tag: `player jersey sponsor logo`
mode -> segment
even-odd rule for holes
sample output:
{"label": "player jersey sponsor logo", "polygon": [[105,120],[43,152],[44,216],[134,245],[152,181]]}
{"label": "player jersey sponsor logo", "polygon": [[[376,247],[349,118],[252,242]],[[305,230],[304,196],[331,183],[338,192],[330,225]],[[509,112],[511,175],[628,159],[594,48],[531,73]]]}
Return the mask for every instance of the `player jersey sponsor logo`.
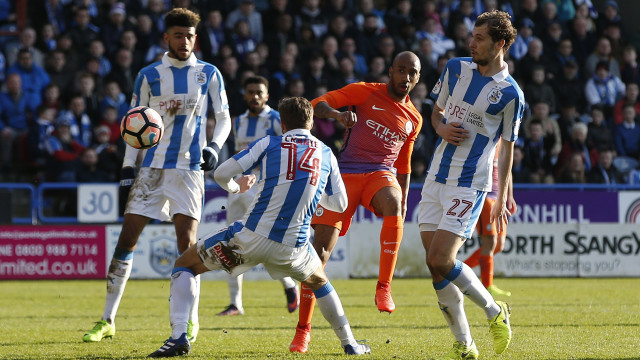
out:
{"label": "player jersey sponsor logo", "polygon": [[204,72],[198,71],[199,72],[195,72],[195,82],[199,85],[203,85],[206,83],[207,77],[206,79],[206,75]]}
{"label": "player jersey sponsor logo", "polygon": [[149,263],[153,270],[162,275],[166,276],[170,274],[174,266],[175,261],[177,258],[177,250],[175,240],[171,238],[162,236],[162,237],[155,238],[150,240],[150,254]]}
{"label": "player jersey sponsor logo", "polygon": [[315,215],[319,217],[323,215],[324,213],[324,208],[323,208],[319,206],[318,206],[316,210]]}
{"label": "player jersey sponsor logo", "polygon": [[462,123],[467,123],[471,124],[480,128],[484,128],[484,125],[482,116],[476,113],[471,110],[471,106],[465,103],[461,106],[450,102],[446,112],[446,117],[448,121],[452,121]]}
{"label": "player jersey sponsor logo", "polygon": [[487,98],[488,102],[491,104],[496,104],[500,101],[503,94],[500,88],[494,88],[488,93]]}
{"label": "player jersey sponsor logo", "polygon": [[365,122],[367,126],[373,130],[372,134],[387,143],[402,143],[406,140],[406,136],[400,133],[393,131],[386,126],[368,118]]}
{"label": "player jersey sponsor logo", "polygon": [[413,130],[413,123],[411,121],[407,121],[405,124],[405,130],[407,134],[411,134]]}
{"label": "player jersey sponsor logo", "polygon": [[440,93],[442,86],[442,84],[440,80],[438,80],[438,81],[434,87],[432,91],[432,93],[436,94],[436,95]]}

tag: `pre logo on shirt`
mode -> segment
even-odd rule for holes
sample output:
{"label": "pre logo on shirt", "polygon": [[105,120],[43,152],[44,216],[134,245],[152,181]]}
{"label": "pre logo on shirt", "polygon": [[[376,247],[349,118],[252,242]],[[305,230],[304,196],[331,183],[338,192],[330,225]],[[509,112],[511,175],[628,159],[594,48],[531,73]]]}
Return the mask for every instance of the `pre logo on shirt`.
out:
{"label": "pre logo on shirt", "polygon": [[206,73],[202,72],[195,72],[195,80],[198,85],[204,85],[206,82]]}
{"label": "pre logo on shirt", "polygon": [[500,88],[493,88],[488,94],[487,99],[490,104],[497,104],[500,100],[503,94]]}

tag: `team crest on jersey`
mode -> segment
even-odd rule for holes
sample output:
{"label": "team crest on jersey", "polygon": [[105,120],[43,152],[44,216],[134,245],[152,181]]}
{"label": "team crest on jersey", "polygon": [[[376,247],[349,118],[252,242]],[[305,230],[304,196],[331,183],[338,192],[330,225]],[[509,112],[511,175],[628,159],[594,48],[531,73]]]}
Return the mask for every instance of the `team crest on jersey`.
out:
{"label": "team crest on jersey", "polygon": [[413,129],[413,123],[411,121],[407,121],[405,124],[405,129],[407,133],[407,134],[411,134]]}
{"label": "team crest on jersey", "polygon": [[489,93],[487,99],[490,104],[496,104],[500,101],[503,94],[500,88],[493,88]]}
{"label": "team crest on jersey", "polygon": [[315,215],[319,217],[323,215],[324,213],[324,208],[323,208],[320,206],[318,206],[316,210]]}
{"label": "team crest on jersey", "polygon": [[177,252],[175,240],[168,237],[161,236],[150,241],[150,253],[149,261],[152,269],[161,275],[166,276],[170,274],[174,266],[175,261],[177,258]]}
{"label": "team crest on jersey", "polygon": [[440,80],[438,80],[438,81],[434,87],[432,91],[432,93],[436,94],[436,95],[440,93],[442,85]]}
{"label": "team crest on jersey", "polygon": [[206,75],[204,72],[200,72],[200,71],[195,73],[195,80],[198,85],[204,85],[206,82]]}

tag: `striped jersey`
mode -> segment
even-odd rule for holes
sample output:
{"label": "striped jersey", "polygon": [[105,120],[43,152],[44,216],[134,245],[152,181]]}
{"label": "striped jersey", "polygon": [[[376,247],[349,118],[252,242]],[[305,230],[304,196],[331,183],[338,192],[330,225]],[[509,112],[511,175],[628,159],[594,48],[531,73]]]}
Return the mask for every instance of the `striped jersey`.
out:
{"label": "striped jersey", "polygon": [[247,149],[249,144],[265,136],[277,136],[282,135],[282,131],[279,112],[267,105],[258,116],[250,116],[248,110],[236,118],[233,125],[233,129],[235,138],[235,148],[236,152]]}
{"label": "striped jersey", "polygon": [[166,52],[162,59],[140,70],[134,84],[134,89],[131,106],[147,106],[157,111],[162,117],[164,125],[164,134],[158,145],[147,150],[142,161],[142,167],[200,170],[202,149],[207,145],[206,131],[207,112],[210,106],[212,111],[217,114],[229,109],[222,75],[216,67],[198,59],[192,54],[184,67],[175,67]]}
{"label": "striped jersey", "polygon": [[447,64],[431,93],[438,107],[444,110],[444,123],[451,122],[462,123],[462,127],[469,131],[469,137],[458,146],[450,144],[439,137],[436,142],[436,147],[427,171],[427,179],[454,186],[467,187],[486,192],[491,191],[493,161],[499,137],[512,142],[516,140],[525,105],[524,96],[515,80],[509,75],[507,67],[491,77],[482,76],[471,58],[452,58]]}
{"label": "striped jersey", "polygon": [[249,145],[248,149],[242,151],[233,157],[240,165],[244,172],[257,166],[261,168],[261,179],[257,184],[257,193],[242,222],[250,230],[277,242],[294,247],[303,246],[310,237],[310,222],[323,193],[330,195],[339,191],[342,180],[336,159],[329,147],[313,136],[309,130],[294,129],[280,136],[267,136]]}
{"label": "striped jersey", "polygon": [[311,102],[313,106],[323,101],[336,109],[347,106],[352,106],[351,110],[355,112],[358,120],[355,125],[345,133],[345,141],[340,153],[340,167],[342,173],[365,173],[383,170],[407,174],[411,173],[410,160],[414,143],[420,131],[422,124],[422,116],[413,105],[407,95],[406,102],[402,103],[397,102],[388,95],[387,84],[361,82],[348,85],[340,89],[329,92]]}

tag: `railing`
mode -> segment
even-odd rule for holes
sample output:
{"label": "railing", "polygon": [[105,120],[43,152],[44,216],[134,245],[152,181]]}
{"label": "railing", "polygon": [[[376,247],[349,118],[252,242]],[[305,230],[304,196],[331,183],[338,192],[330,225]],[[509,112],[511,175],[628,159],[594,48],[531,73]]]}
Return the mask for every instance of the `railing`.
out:
{"label": "railing", "polygon": [[[0,183],[0,216],[0,223],[23,224],[74,224],[79,223],[78,216],[78,186],[85,184],[71,183],[43,183],[37,186],[25,183]],[[621,191],[640,190],[640,186],[636,185],[573,184],[514,184],[514,190],[569,190],[588,191],[601,190],[617,192]],[[205,189],[210,190],[220,189],[216,184],[208,184]],[[421,189],[422,185],[414,182],[411,187],[414,191]],[[3,203],[3,195],[8,197],[8,203]],[[113,187],[116,183],[104,184]],[[117,222],[121,222],[122,218],[118,216]],[[110,199],[112,205],[115,199]]]}

